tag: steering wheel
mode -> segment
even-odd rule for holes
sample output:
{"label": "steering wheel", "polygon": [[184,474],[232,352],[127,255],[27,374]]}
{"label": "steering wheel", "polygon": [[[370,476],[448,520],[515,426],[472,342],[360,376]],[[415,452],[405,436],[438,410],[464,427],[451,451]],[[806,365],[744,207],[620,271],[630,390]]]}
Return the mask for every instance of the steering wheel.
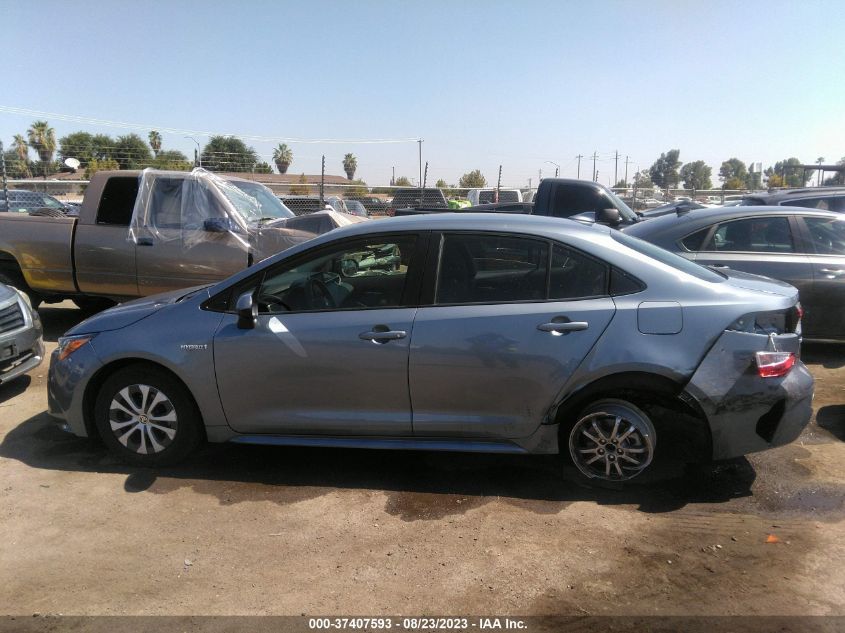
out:
{"label": "steering wheel", "polygon": [[266,305],[268,312],[272,313],[278,311],[271,309],[275,306],[281,307],[285,311],[291,311],[290,307],[280,299],[274,295],[270,294],[262,294],[257,297],[257,301],[259,305],[259,309],[262,305]]}
{"label": "steering wheel", "polygon": [[309,303],[312,309],[323,309],[336,307],[334,299],[325,282],[316,277],[311,277],[306,284],[306,290]]}

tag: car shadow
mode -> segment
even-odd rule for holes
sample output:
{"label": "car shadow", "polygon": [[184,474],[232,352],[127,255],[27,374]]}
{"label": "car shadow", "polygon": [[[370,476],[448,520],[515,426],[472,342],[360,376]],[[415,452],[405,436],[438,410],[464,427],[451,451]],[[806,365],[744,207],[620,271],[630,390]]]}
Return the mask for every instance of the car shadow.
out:
{"label": "car shadow", "polygon": [[0,404],[1,404],[25,392],[32,380],[30,376],[26,374],[24,375],[10,381],[10,382],[0,385]]}
{"label": "car shadow", "polygon": [[816,415],[816,424],[830,433],[840,440],[845,442],[845,405],[829,405],[820,408]]}
{"label": "car shadow", "polygon": [[808,364],[820,364],[824,367],[830,369],[836,369],[845,366],[845,344],[835,343],[827,343],[808,341],[803,341],[801,349],[801,356],[803,361]]}
{"label": "car shadow", "polygon": [[67,330],[81,322],[90,315],[75,307],[48,307],[42,306],[38,310],[44,331],[43,337],[46,342],[56,342]]}
{"label": "car shadow", "polygon": [[540,456],[251,446],[236,444],[206,445],[179,466],[157,469],[129,467],[110,455],[102,444],[60,431],[55,421],[45,412],[28,419],[10,431],[0,444],[0,457],[19,461],[32,468],[62,471],[109,473],[125,475],[124,488],[127,493],[149,492],[163,495],[186,486],[200,493],[215,496],[223,505],[256,500],[270,500],[284,504],[324,495],[335,489],[383,490],[388,496],[388,510],[408,520],[462,512],[498,498],[540,513],[556,513],[570,503],[584,501],[607,505],[631,505],[646,513],[671,512],[692,503],[718,504],[749,495],[757,474],[745,458],[714,465],[687,467],[679,464],[657,463],[647,479],[637,480],[615,489],[585,485],[574,470],[558,456]]}

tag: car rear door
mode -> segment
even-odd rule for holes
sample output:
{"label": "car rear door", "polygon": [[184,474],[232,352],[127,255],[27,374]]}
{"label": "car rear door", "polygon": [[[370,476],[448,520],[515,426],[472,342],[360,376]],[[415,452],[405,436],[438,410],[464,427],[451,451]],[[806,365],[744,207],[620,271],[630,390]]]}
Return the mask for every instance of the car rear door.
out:
{"label": "car rear door", "polygon": [[408,386],[408,357],[419,287],[425,236],[407,233],[337,241],[273,266],[232,290],[233,297],[252,292],[260,309],[254,329],[239,329],[237,314],[226,313],[214,338],[214,355],[219,395],[229,423],[237,432],[295,435],[357,435],[406,436],[411,434],[411,413]]}
{"label": "car rear door", "polygon": [[802,228],[809,260],[813,271],[813,281],[811,289],[802,295],[802,304],[804,308],[803,328],[806,335],[822,338],[845,338],[845,216],[838,217],[824,216],[796,216]]}
{"label": "car rear door", "polygon": [[428,273],[433,279],[430,305],[420,307],[415,320],[410,359],[409,378],[415,435],[435,437],[519,438],[529,436],[540,425],[559,392],[604,331],[616,310],[607,292],[608,266],[582,253],[550,241],[515,235],[484,233],[448,233],[438,237]]}

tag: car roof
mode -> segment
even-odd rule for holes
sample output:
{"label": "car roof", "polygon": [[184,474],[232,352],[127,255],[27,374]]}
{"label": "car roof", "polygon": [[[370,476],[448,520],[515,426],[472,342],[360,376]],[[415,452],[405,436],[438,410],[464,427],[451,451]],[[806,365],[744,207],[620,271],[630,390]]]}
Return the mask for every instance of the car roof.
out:
{"label": "car roof", "polygon": [[625,232],[634,236],[654,235],[675,230],[693,231],[697,228],[724,221],[753,217],[780,216],[785,214],[805,216],[824,217],[835,219],[845,219],[845,214],[803,207],[775,206],[744,206],[705,208],[682,214],[669,214],[646,220],[625,228]]}
{"label": "car roof", "polygon": [[845,187],[816,187],[814,188],[803,188],[787,189],[771,192],[748,194],[742,198],[747,199],[754,199],[764,201],[777,201],[801,197],[821,197],[837,195],[845,195]]}

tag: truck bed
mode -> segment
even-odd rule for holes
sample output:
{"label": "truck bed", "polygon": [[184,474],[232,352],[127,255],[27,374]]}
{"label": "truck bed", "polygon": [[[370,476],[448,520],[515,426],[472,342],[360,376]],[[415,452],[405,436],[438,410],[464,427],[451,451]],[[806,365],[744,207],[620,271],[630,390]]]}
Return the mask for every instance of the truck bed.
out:
{"label": "truck bed", "polygon": [[25,213],[3,212],[0,215],[0,261],[13,257],[17,260],[26,281],[33,290],[44,290],[46,294],[58,292],[76,292],[74,280],[72,248],[76,219],[68,217],[31,216]]}

